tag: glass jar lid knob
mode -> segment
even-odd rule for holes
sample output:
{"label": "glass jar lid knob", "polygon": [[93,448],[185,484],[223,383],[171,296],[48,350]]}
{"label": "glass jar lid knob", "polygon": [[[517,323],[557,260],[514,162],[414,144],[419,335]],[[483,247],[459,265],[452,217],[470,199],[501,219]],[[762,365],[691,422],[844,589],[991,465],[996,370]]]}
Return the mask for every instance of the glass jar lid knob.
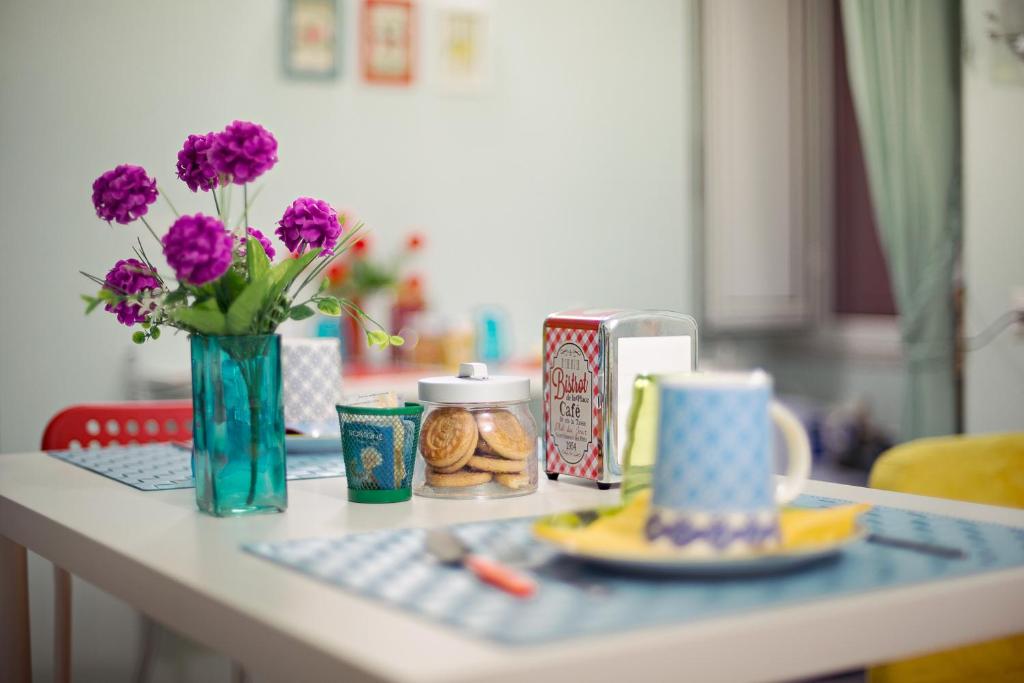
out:
{"label": "glass jar lid knob", "polygon": [[488,371],[486,363],[476,362],[461,363],[459,367],[458,377],[462,378],[483,380],[488,379]]}

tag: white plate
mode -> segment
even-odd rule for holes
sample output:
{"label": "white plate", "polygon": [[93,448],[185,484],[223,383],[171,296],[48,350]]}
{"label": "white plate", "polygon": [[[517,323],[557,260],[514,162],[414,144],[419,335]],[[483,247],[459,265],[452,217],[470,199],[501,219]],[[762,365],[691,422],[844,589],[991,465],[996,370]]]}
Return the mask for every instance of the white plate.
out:
{"label": "white plate", "polygon": [[622,554],[590,552],[572,548],[541,537],[534,538],[549,545],[565,556],[618,571],[647,574],[709,576],[735,576],[783,572],[835,556],[844,549],[865,539],[868,531],[859,526],[857,532],[837,542],[748,555],[709,557],[681,556],[639,556],[635,554]]}

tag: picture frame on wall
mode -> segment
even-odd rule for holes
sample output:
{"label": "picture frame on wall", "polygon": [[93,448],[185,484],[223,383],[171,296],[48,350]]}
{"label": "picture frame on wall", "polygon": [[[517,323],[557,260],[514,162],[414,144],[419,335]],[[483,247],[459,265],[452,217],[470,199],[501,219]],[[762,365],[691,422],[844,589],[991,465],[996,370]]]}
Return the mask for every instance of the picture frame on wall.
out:
{"label": "picture frame on wall", "polygon": [[435,77],[441,91],[450,94],[478,94],[486,90],[491,84],[493,55],[492,46],[492,16],[490,0],[442,0],[437,6],[435,14],[436,46]]}
{"label": "picture frame on wall", "polygon": [[360,49],[363,75],[367,83],[400,86],[408,86],[413,82],[415,70],[416,8],[412,0],[364,0],[362,7]]}
{"label": "picture frame on wall", "polygon": [[283,65],[285,74],[294,79],[329,80],[336,79],[340,71],[339,60],[340,22],[339,0],[285,0]]}

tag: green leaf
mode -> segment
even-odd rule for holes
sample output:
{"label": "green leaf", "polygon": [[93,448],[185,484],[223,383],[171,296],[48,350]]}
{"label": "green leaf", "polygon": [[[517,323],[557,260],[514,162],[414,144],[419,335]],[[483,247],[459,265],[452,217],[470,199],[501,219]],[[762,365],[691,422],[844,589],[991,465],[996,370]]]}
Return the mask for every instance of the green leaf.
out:
{"label": "green leaf", "polygon": [[270,270],[270,262],[263,247],[256,238],[248,237],[246,245],[246,261],[248,277],[250,283],[260,279]]}
{"label": "green leaf", "polygon": [[284,265],[283,273],[281,281],[286,287],[320,254],[321,249],[314,249],[303,253],[297,257],[287,259],[282,263],[276,266],[271,270],[275,270]]}
{"label": "green leaf", "polygon": [[390,335],[389,341],[392,346],[403,346],[405,341],[403,337],[396,335]]}
{"label": "green leaf", "polygon": [[161,331],[159,327],[153,327],[150,332],[150,338],[154,340],[160,339]]}
{"label": "green leaf", "polygon": [[388,345],[389,335],[383,331],[377,330],[373,330],[366,333],[368,346],[379,346],[380,348],[384,348]]}
{"label": "green leaf", "polygon": [[229,268],[215,283],[222,310],[229,310],[231,305],[246,287],[248,283],[246,279],[243,275],[233,268]]}
{"label": "green leaf", "polygon": [[247,285],[240,295],[233,302],[227,312],[226,319],[228,334],[237,335],[245,334],[251,331],[254,326],[257,315],[263,310],[268,298],[267,294],[273,283],[268,276],[264,277]]}
{"label": "green leaf", "polygon": [[320,312],[326,315],[334,317],[339,317],[342,312],[342,307],[340,302],[337,298],[330,296],[321,298],[317,302],[317,307]]}
{"label": "green leaf", "polygon": [[321,249],[317,248],[306,252],[296,258],[289,258],[273,266],[267,274],[272,283],[271,287],[268,293],[268,303],[273,303],[292,283],[305,268],[320,254]]}
{"label": "green leaf", "polygon": [[307,305],[303,304],[292,308],[289,313],[289,318],[296,320],[301,320],[306,319],[315,315],[315,311]]}
{"label": "green leaf", "polygon": [[164,299],[164,306],[171,306],[184,301],[187,299],[188,291],[180,286],[179,288],[167,294]]}
{"label": "green leaf", "polygon": [[204,299],[216,296],[215,294],[214,282],[209,282],[197,287],[195,286],[190,286],[197,299]]}
{"label": "green leaf", "polygon": [[331,282],[325,277],[321,280],[317,294],[321,294],[327,290]]}
{"label": "green leaf", "polygon": [[372,292],[395,284],[395,277],[393,273],[389,272],[365,259],[360,259],[355,261],[352,267],[352,279],[358,291]]}
{"label": "green leaf", "polygon": [[136,344],[141,344],[145,342],[146,338],[146,334],[141,331],[135,331],[132,336],[132,341]]}
{"label": "green leaf", "polygon": [[190,307],[178,309],[172,312],[174,319],[201,334],[212,335],[223,335],[228,331],[225,317],[218,307],[215,299],[207,299]]}
{"label": "green leaf", "polygon": [[[249,282],[228,307],[225,319],[227,334],[237,335],[273,331],[255,329],[262,314],[266,314],[277,305],[288,287],[298,276],[320,253],[321,249],[314,249],[294,259],[287,259],[263,272],[260,277]],[[262,315],[263,321],[274,320],[273,316]],[[262,247],[257,242],[256,246],[262,251]]]}
{"label": "green leaf", "polygon": [[87,295],[80,295],[83,301],[87,303],[85,314],[88,315],[104,301],[98,297],[94,297]]}

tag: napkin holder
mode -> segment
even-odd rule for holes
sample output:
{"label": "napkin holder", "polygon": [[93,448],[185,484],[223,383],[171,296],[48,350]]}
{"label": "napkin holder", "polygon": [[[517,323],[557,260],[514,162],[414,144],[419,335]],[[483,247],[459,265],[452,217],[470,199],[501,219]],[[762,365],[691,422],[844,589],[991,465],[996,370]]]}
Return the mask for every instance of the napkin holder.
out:
{"label": "napkin holder", "polygon": [[562,474],[594,480],[602,490],[622,480],[622,463],[634,377],[644,373],[688,372],[697,369],[698,326],[692,316],[668,311],[576,310],[553,314],[546,319],[543,327],[544,349],[543,390],[545,471],[551,480]]}

